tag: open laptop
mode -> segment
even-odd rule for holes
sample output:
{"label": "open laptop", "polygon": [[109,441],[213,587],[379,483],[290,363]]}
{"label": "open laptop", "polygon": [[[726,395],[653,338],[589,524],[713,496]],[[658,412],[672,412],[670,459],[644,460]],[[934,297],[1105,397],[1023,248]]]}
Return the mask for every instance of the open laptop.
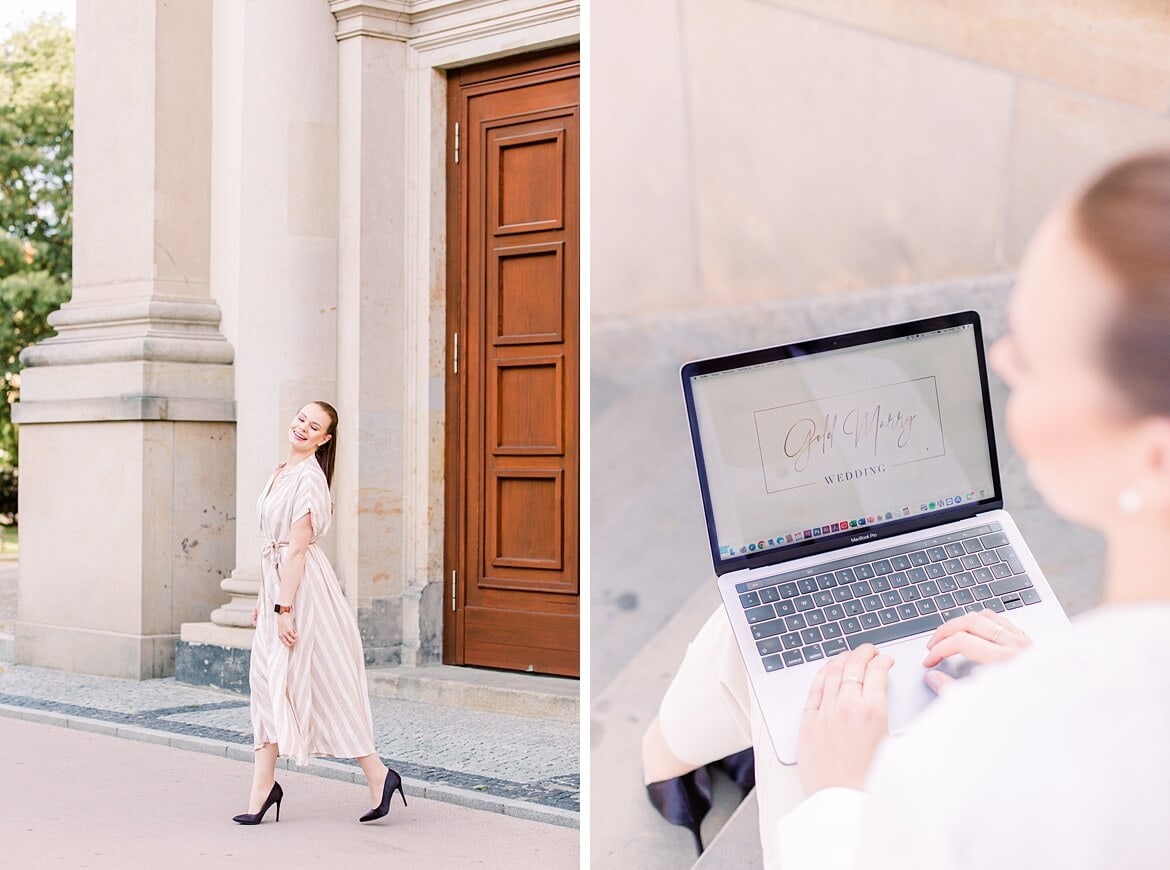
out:
{"label": "open laptop", "polygon": [[1067,627],[1067,618],[1003,504],[980,320],[969,311],[687,363],[681,372],[712,557],[723,603],[780,761],[794,764],[801,714],[812,679],[828,657],[871,641],[897,661],[890,675],[890,726],[895,732],[934,697],[924,682],[925,641],[945,620],[983,606],[1003,613],[1034,638]]}

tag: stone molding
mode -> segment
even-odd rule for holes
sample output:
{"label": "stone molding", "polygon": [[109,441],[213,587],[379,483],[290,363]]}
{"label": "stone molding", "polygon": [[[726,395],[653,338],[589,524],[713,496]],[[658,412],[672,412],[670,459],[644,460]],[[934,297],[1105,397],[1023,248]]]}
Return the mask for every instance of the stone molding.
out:
{"label": "stone molding", "polygon": [[361,36],[406,42],[413,48],[422,51],[463,43],[502,33],[514,33],[563,21],[574,21],[573,31],[579,34],[580,0],[330,0],[330,8],[337,20],[336,38],[340,41]]}
{"label": "stone molding", "polygon": [[63,400],[37,401],[22,401],[14,405],[12,413],[13,421],[19,424],[63,423],[97,421],[236,422],[235,403],[229,400],[156,397],[152,396],[121,396]]}
{"label": "stone molding", "polygon": [[233,362],[233,349],[218,329],[221,317],[218,305],[211,301],[194,300],[180,301],[154,298],[95,304],[67,303],[49,316],[49,322],[59,333],[25,349],[20,356],[25,367],[71,365],[93,363],[142,360],[226,365]]}

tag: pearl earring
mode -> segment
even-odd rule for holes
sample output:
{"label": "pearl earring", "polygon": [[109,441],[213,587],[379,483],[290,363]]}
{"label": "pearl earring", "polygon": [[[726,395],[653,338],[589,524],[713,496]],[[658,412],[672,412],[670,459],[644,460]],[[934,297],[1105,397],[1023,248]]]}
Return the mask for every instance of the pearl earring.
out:
{"label": "pearl earring", "polygon": [[1127,487],[1121,491],[1118,497],[1118,507],[1123,513],[1132,514],[1138,513],[1144,507],[1144,500],[1139,490],[1134,487]]}

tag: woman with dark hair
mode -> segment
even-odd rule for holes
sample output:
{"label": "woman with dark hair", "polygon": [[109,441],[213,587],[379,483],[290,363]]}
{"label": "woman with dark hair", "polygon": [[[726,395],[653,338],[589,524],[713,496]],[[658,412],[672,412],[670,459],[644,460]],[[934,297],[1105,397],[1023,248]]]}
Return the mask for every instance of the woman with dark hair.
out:
{"label": "woman with dark hair", "polygon": [[991,348],[990,363],[1012,389],[1006,412],[1007,430],[1036,488],[1057,514],[1102,533],[1107,546],[1103,605],[1075,620],[1069,633],[1035,645],[1005,617],[984,609],[944,623],[931,638],[923,665],[930,669],[958,654],[985,665],[961,682],[929,669],[925,681],[943,696],[897,737],[888,737],[887,676],[892,661],[869,644],[831,658],[813,682],[802,721],[796,776],[785,775],[766,736],[724,614],[716,614],[693,643],[643,743],[644,778],[662,814],[695,830],[711,797],[701,766],[754,742],[765,864],[791,870],[848,867],[915,868],[1144,868],[1166,865],[1170,845],[1170,573],[1166,569],[1170,537],[1170,150],[1120,162],[1048,217],[1027,250],[1009,306],[1010,333]]}
{"label": "woman with dark hair", "polygon": [[318,401],[302,406],[289,425],[287,458],[267,481],[257,507],[260,516],[262,584],[252,623],[256,626],[250,662],[251,715],[254,733],[255,758],[249,812],[233,817],[239,824],[258,824],[273,804],[278,821],[283,791],[274,778],[276,760],[282,752],[303,766],[311,756],[356,757],[366,776],[374,807],[359,819],[364,822],[386,816],[395,789],[405,798],[399,773],[386,767],[375,752],[361,638],[353,611],[343,596],[336,575],[318,543],[328,531],[331,515],[330,487],[336,451],[337,411],[326,402]]}

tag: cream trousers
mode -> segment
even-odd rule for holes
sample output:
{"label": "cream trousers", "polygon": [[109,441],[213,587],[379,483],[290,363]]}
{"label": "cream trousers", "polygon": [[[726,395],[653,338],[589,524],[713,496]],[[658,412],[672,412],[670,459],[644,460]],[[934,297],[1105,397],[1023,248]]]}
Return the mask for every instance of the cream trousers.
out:
{"label": "cream trousers", "polygon": [[765,866],[770,867],[777,865],[776,829],[778,820],[803,797],[795,767],[782,764],[776,755],[751,688],[725,612],[719,606],[690,644],[682,662],[661,703],[659,718],[663,735],[669,749],[679,760],[699,767],[752,746],[755,750],[756,790],[759,809],[759,826]]}

